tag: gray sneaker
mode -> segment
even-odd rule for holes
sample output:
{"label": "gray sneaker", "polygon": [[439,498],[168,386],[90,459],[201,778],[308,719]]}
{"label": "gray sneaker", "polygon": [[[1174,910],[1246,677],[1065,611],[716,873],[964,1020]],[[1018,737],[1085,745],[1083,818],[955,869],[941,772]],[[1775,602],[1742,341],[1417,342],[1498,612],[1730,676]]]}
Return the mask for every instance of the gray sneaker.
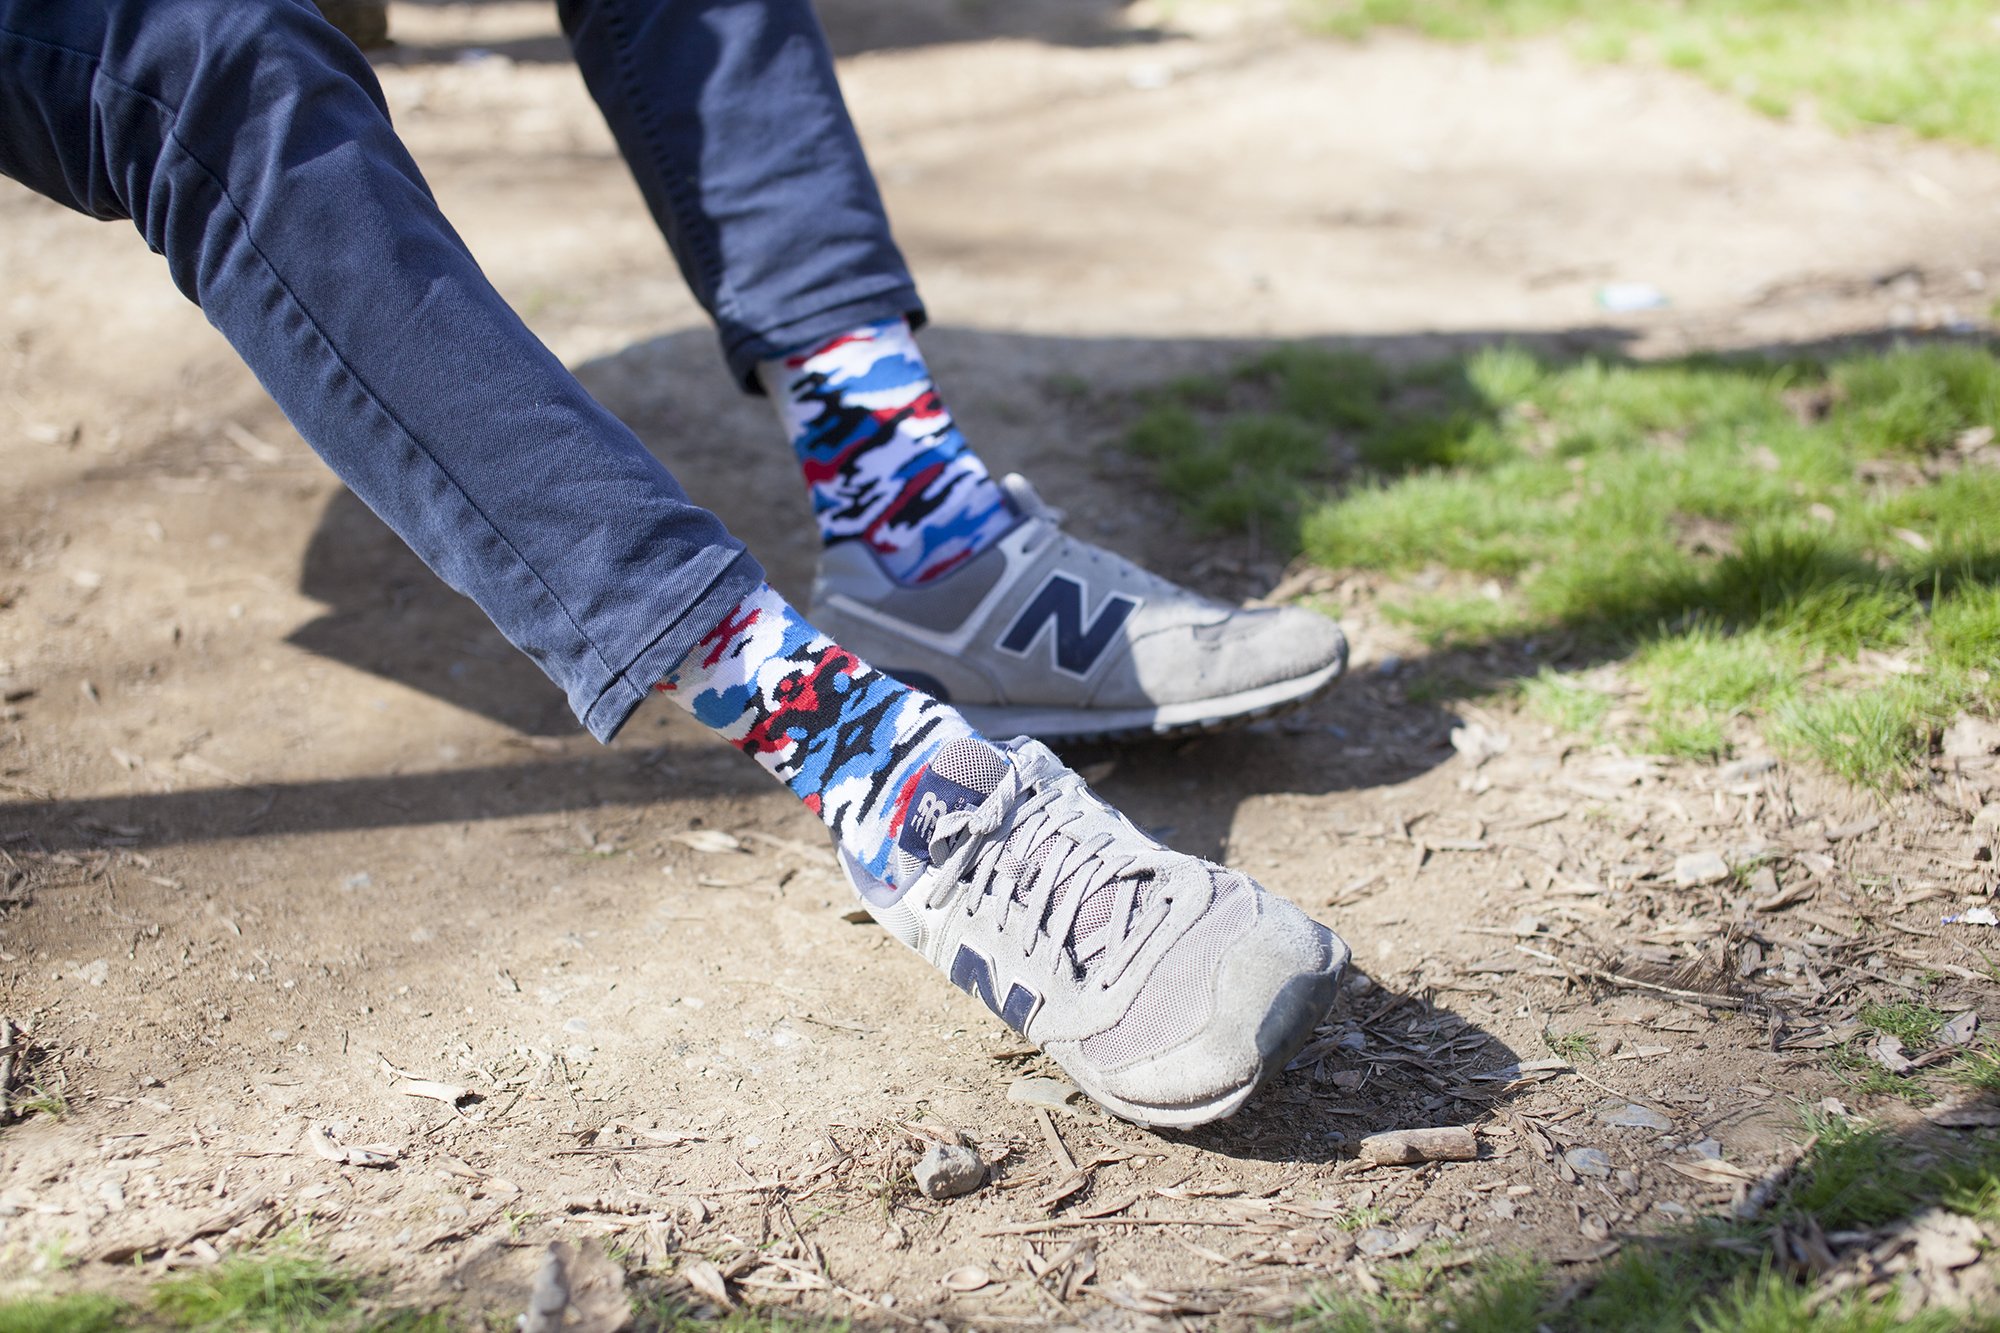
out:
{"label": "gray sneaker", "polygon": [[951,705],[988,735],[1031,735],[1050,740],[1174,734],[1242,722],[1299,704],[1333,683],[1346,665],[1347,643],[1335,623],[1301,608],[1235,608],[1191,593],[1102,548],[1069,537],[1025,480],[1011,474],[1001,482],[1022,518],[1000,541],[951,573],[915,588],[893,582],[862,542],[839,543],[822,553],[809,619],[867,662]]}
{"label": "gray sneaker", "polygon": [[1054,1059],[1087,1094],[1120,1117],[1151,1126],[1192,1126],[1232,1114],[1301,1048],[1332,1004],[1348,950],[1330,931],[1240,873],[1170,851],[1137,830],[1040,744],[1023,738],[999,747],[971,737],[945,746],[924,771],[909,801],[889,872],[901,891],[841,856],[849,877],[872,916]]}

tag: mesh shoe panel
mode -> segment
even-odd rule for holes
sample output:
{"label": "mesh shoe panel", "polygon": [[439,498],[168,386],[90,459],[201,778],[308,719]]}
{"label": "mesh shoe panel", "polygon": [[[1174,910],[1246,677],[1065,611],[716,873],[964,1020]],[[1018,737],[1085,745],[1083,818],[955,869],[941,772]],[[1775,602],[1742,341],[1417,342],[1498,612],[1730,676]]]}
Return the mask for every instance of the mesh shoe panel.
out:
{"label": "mesh shoe panel", "polygon": [[1222,893],[1174,951],[1168,954],[1140,989],[1125,1013],[1115,1024],[1082,1040],[1081,1052],[1094,1063],[1112,1069],[1169,1050],[1201,1030],[1209,1020],[1213,1006],[1215,975],[1229,947],[1256,923],[1255,894],[1232,880],[1233,888]]}
{"label": "mesh shoe panel", "polygon": [[966,737],[947,743],[932,759],[930,767],[941,776],[984,794],[990,794],[998,785],[1008,770],[1007,762],[997,749],[982,740]]}

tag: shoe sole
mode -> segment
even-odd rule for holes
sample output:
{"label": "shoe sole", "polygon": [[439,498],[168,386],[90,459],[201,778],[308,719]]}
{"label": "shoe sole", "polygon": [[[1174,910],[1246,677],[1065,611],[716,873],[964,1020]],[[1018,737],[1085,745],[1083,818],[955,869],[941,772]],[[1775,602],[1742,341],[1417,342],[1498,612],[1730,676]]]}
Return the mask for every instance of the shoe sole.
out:
{"label": "shoe sole", "polygon": [[1191,1128],[1231,1116],[1290,1063],[1312,1036],[1335,1002],[1349,951],[1336,941],[1338,956],[1328,971],[1296,976],[1282,987],[1258,1029],[1256,1040],[1260,1061],[1256,1075],[1244,1084],[1202,1103],[1159,1106],[1132,1102],[1084,1087],[1087,1096],[1123,1119],[1152,1128]]}
{"label": "shoe sole", "polygon": [[1243,725],[1299,707],[1331,687],[1345,671],[1347,656],[1344,644],[1338,660],[1310,674],[1232,695],[1152,708],[1119,709],[961,704],[953,705],[979,733],[993,737],[1030,736],[1046,741],[1159,739],[1222,730]]}

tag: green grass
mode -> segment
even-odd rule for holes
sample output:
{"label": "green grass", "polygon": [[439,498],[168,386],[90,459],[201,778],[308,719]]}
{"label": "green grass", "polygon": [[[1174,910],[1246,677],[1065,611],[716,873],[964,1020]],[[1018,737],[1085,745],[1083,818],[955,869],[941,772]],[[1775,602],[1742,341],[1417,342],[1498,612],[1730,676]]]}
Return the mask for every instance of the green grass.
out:
{"label": "green grass", "polygon": [[1877,1127],[1842,1120],[1818,1121],[1816,1145],[1762,1220],[1749,1224],[1702,1219],[1629,1241],[1604,1267],[1583,1275],[1556,1272],[1532,1258],[1503,1251],[1455,1268],[1439,1263],[1387,1266],[1380,1273],[1383,1291],[1370,1297],[1323,1289],[1296,1313],[1289,1327],[1296,1333],[1507,1333],[1543,1327],[1561,1333],[1860,1333],[1900,1329],[1928,1333],[1970,1333],[2000,1329],[2000,1311],[1937,1311],[1906,1315],[1894,1300],[1857,1292],[1827,1301],[1806,1281],[1771,1266],[1771,1235],[1777,1225],[1798,1233],[1810,1218],[1823,1232],[1884,1227],[1934,1205],[1988,1222],[2000,1221],[2000,1144],[1987,1139],[1921,1144]]}
{"label": "green grass", "polygon": [[1384,25],[1410,29],[1447,41],[1493,41],[1552,33],[1564,34],[1584,59],[1649,60],[1689,72],[1769,114],[1783,116],[1807,101],[1834,127],[1899,126],[1918,134],[2000,148],[2000,34],[1991,23],[1994,9],[1984,0],[1549,0],[1296,0],[1309,25],[1352,38]]}
{"label": "green grass", "polygon": [[232,1257],[209,1269],[197,1270],[161,1283],[154,1292],[154,1307],[171,1322],[187,1327],[221,1327],[280,1331],[323,1326],[354,1308],[361,1294],[361,1283],[316,1255],[286,1247],[269,1252]]}
{"label": "green grass", "polygon": [[1608,716],[1616,701],[1609,693],[1545,666],[1537,674],[1522,681],[1520,688],[1524,704],[1531,712],[1564,731],[1580,734],[1593,740],[1601,738]]}
{"label": "green grass", "polygon": [[39,1297],[0,1303],[0,1333],[105,1333],[121,1327],[121,1320],[126,1311],[124,1303],[106,1295],[95,1293],[78,1293],[57,1297]]}
{"label": "green grass", "polygon": [[[1246,532],[1329,567],[1445,574],[1434,590],[1397,598],[1385,609],[1439,651],[1564,639],[1591,654],[1620,658],[1637,730],[1616,738],[1662,754],[1719,759],[1750,735],[1867,786],[1888,787],[1906,775],[1957,713],[2000,709],[1992,668],[2000,608],[2000,472],[1953,463],[1959,434],[2000,419],[2000,364],[1985,347],[1937,343],[1815,361],[1697,358],[1651,365],[1594,358],[1555,364],[1513,345],[1487,348],[1460,359],[1395,371],[1354,354],[1291,346],[1230,375],[1177,383],[1155,393],[1127,439],[1202,528]],[[1569,730],[1601,735],[1614,705],[1613,692],[1543,668],[1521,688],[1534,710]]]}
{"label": "green grass", "polygon": [[1865,1005],[1858,1016],[1863,1025],[1878,1032],[1897,1037],[1910,1049],[1921,1050],[1929,1046],[1933,1038],[1948,1020],[1948,1016],[1935,1008],[1913,1001],[1895,1001]]}
{"label": "green grass", "polygon": [[1551,1054],[1572,1064],[1593,1063],[1597,1060],[1597,1039],[1590,1034],[1578,1032],[1558,1033],[1545,1029],[1542,1035],[1546,1046]]}
{"label": "green grass", "polygon": [[288,1234],[256,1249],[232,1255],[212,1267],[193,1270],[152,1283],[141,1303],[101,1293],[86,1292],[0,1301],[0,1333],[108,1333],[112,1330],[199,1330],[211,1333],[447,1333],[457,1325],[445,1312],[384,1307],[370,1297],[370,1285],[312,1250],[300,1237]]}

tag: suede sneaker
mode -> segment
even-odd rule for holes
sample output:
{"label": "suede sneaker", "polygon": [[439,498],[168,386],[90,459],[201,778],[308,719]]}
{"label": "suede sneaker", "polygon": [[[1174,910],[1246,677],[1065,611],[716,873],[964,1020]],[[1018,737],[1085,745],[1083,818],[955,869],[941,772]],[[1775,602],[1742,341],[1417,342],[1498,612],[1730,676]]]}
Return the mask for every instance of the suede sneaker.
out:
{"label": "suede sneaker", "polygon": [[892,580],[863,542],[840,542],[822,552],[809,617],[816,626],[878,668],[954,707],[985,735],[1030,735],[1050,741],[1170,735],[1241,723],[1298,705],[1332,684],[1345,668],[1348,646],[1337,624],[1303,608],[1236,608],[1190,592],[1103,548],[1070,537],[1024,479],[1010,474],[1001,483],[1020,519],[998,541],[955,570],[916,587]]}
{"label": "suede sneaker", "polygon": [[842,854],[842,864],[872,916],[1056,1061],[1080,1088],[1115,1115],[1153,1127],[1190,1127],[1232,1114],[1301,1048],[1332,1004],[1348,949],[1332,932],[1242,874],[1167,849],[1139,831],[1040,744],[1023,738],[998,747],[974,736],[945,745],[912,786],[885,882]]}

